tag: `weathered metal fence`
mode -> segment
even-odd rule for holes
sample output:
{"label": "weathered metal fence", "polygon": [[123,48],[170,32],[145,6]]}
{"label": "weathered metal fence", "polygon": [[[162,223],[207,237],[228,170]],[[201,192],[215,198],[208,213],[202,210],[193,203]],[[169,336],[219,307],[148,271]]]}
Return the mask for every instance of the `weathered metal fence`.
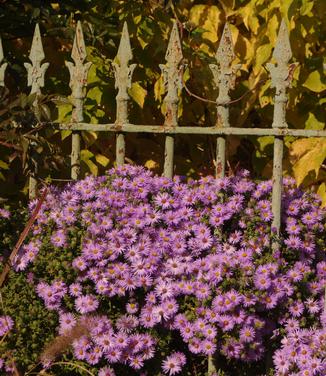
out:
{"label": "weathered metal fence", "polygon": [[[118,91],[116,98],[116,122],[111,124],[96,124],[84,123],[83,108],[88,72],[92,63],[86,61],[86,49],[81,25],[78,21],[71,56],[74,63],[66,62],[70,75],[70,84],[73,109],[71,123],[58,124],[60,129],[72,130],[71,173],[71,179],[78,179],[80,166],[80,130],[116,132],[116,162],[119,166],[125,162],[125,133],[134,132],[165,133],[164,175],[172,178],[174,166],[174,140],[176,134],[203,134],[217,136],[216,159],[216,176],[224,176],[225,168],[226,136],[231,135],[253,135],[258,136],[269,135],[274,136],[273,185],[272,207],[274,216],[273,225],[279,232],[280,226],[281,198],[282,186],[282,164],[284,141],[284,136],[288,135],[304,137],[326,137],[326,130],[313,130],[289,129],[286,120],[287,89],[290,85],[295,64],[288,65],[292,55],[287,28],[284,19],[281,24],[273,56],[276,64],[268,63],[267,67],[270,73],[272,85],[275,89],[274,119],[271,128],[241,128],[231,127],[229,120],[230,92],[235,86],[236,71],[240,68],[240,64],[231,65],[235,57],[229,25],[225,25],[219,46],[215,56],[216,64],[210,64],[215,83],[220,91],[216,100],[217,112],[216,127],[178,127],[178,105],[183,84],[182,78],[184,67],[182,49],[177,24],[174,22],[166,54],[166,64],[160,65],[167,93],[164,99],[165,113],[165,121],[163,125],[134,125],[129,122],[128,111],[128,103],[130,99],[128,90],[131,86],[133,72],[137,64],[128,64],[132,59],[132,54],[127,24],[124,24],[116,61],[113,65],[115,73],[115,86]],[[28,75],[28,84],[31,88],[31,93],[41,93],[41,89],[44,85],[44,75],[50,63],[41,63],[45,59],[39,27],[36,25],[29,58],[32,63],[25,63]],[[30,197],[36,196],[36,175],[30,179]],[[0,66],[0,85],[4,85],[4,74],[7,64],[5,63]],[[0,65],[3,58],[3,51],[0,43]]]}
{"label": "weathered metal fence", "polygon": [[[164,99],[165,115],[165,121],[163,125],[137,125],[129,123],[128,110],[128,103],[130,99],[128,90],[131,86],[133,72],[137,64],[128,64],[133,59],[127,25],[124,24],[116,61],[113,65],[115,73],[115,86],[118,91],[116,98],[116,122],[111,124],[92,124],[84,122],[83,111],[83,105],[88,73],[91,63],[85,61],[87,56],[81,24],[78,22],[71,55],[73,62],[66,62],[70,75],[70,84],[73,108],[71,122],[59,124],[60,130],[72,130],[71,168],[71,179],[78,179],[80,167],[80,132],[86,130],[112,132],[116,133],[116,162],[119,166],[125,162],[125,134],[130,132],[165,133],[164,175],[172,178],[174,167],[174,144],[175,136],[179,134],[205,134],[217,137],[216,158],[216,177],[222,177],[225,173],[226,136],[234,135],[274,136],[272,211],[273,215],[273,226],[279,234],[281,223],[282,166],[284,143],[284,136],[290,135],[301,137],[326,137],[326,130],[313,130],[289,129],[286,120],[287,89],[290,85],[295,64],[288,65],[292,55],[287,28],[284,19],[281,24],[273,56],[276,63],[268,63],[267,67],[270,73],[272,85],[275,89],[275,98],[273,124],[271,128],[243,128],[231,127],[229,120],[230,92],[234,87],[235,83],[236,73],[240,66],[231,64],[235,58],[231,34],[228,24],[225,25],[221,40],[215,56],[216,64],[210,64],[215,83],[220,91],[216,100],[217,114],[216,126],[210,127],[198,127],[178,126],[178,105],[183,84],[182,78],[184,67],[182,49],[177,24],[174,22],[166,54],[166,64],[160,65],[167,94]],[[25,63],[28,75],[28,84],[31,88],[31,93],[41,93],[41,89],[44,85],[44,75],[50,63],[41,63],[45,59],[39,27],[36,26],[29,58],[32,63]],[[4,57],[0,38],[0,87],[4,85],[4,75],[7,63],[1,64]],[[36,175],[30,178],[30,196],[34,197],[36,193]],[[215,368],[210,364],[211,371]]]}

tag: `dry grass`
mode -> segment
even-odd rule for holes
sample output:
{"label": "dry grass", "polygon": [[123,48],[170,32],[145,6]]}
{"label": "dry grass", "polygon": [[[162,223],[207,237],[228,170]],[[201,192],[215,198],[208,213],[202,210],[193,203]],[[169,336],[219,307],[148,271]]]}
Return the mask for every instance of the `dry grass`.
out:
{"label": "dry grass", "polygon": [[78,320],[74,327],[68,331],[63,335],[58,336],[51,341],[45,348],[43,352],[40,357],[42,363],[47,363],[52,362],[60,355],[69,349],[74,341],[84,336],[88,336],[90,334],[90,330],[92,322],[92,317],[88,317]]}

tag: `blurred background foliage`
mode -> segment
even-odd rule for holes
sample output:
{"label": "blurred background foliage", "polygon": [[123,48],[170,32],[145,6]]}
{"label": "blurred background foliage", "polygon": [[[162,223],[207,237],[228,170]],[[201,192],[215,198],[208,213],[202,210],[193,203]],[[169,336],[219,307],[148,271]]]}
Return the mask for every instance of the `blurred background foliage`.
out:
{"label": "blurred background foliage", "polygon": [[[184,74],[184,82],[192,93],[214,101],[219,93],[213,84],[209,63],[214,63],[214,57],[226,20],[230,24],[236,55],[235,63],[243,64],[237,76],[236,88],[231,94],[232,99],[240,98],[231,105],[231,125],[239,127],[272,127],[274,90],[265,64],[271,60],[281,19],[285,18],[289,30],[294,62],[298,63],[289,92],[287,119],[290,128],[323,129],[325,125],[326,82],[324,73],[326,28],[323,18],[326,12],[326,2],[322,0],[221,0],[214,1],[177,0],[67,0],[58,2],[43,0],[0,0],[0,29],[5,57],[3,61],[8,63],[5,79],[6,88],[0,88],[0,197],[14,199],[27,197],[27,177],[36,162],[39,167],[39,176],[43,179],[69,179],[69,168],[71,139],[69,131],[61,131],[38,123],[51,120],[58,122],[69,121],[71,114],[69,75],[63,61],[69,60],[76,23],[81,19],[87,46],[88,60],[93,63],[89,73],[85,108],[85,121],[94,123],[115,122],[115,93],[112,63],[117,53],[123,22],[127,20],[134,57],[132,62],[137,64],[131,89],[130,122],[137,124],[163,124],[161,106],[164,96],[163,82],[159,65],[165,62],[165,53],[173,20],[177,20],[182,41],[184,58],[187,68]],[[317,190],[326,204],[326,139],[298,139],[287,136],[284,163],[285,172],[295,176],[298,183]],[[273,137],[231,137],[227,141],[227,158],[230,172],[240,167],[249,169],[254,177],[265,178],[271,176],[273,143]],[[175,162],[177,174],[195,177],[214,172],[215,137],[184,135],[177,138]],[[100,174],[113,165],[115,157],[115,136],[107,133],[82,132],[82,173]],[[27,62],[35,25],[39,22],[46,59],[51,64],[46,73],[46,79],[39,105],[39,119],[35,117],[32,104],[35,98],[28,95],[27,76],[23,63]],[[162,135],[136,134],[127,136],[127,161],[145,165],[157,172],[162,172],[164,139]],[[213,126],[216,122],[215,104],[197,99],[184,90],[180,94],[179,125]]]}

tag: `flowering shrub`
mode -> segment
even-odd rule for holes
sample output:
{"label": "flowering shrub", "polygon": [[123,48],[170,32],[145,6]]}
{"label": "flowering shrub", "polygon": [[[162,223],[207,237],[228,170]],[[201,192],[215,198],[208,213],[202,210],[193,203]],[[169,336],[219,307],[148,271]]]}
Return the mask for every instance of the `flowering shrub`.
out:
{"label": "flowering shrub", "polygon": [[325,327],[322,329],[314,329],[310,330],[306,329],[299,329],[299,323],[294,321],[292,327],[288,328],[288,335],[282,339],[282,345],[281,349],[277,350],[274,355],[274,362],[278,375],[287,375],[291,372],[293,375],[297,374],[301,376],[311,376],[319,374],[325,374],[326,368],[325,360],[326,346],[326,332]]}
{"label": "flowering shrub", "polygon": [[[43,366],[50,367],[59,355],[79,362],[102,375],[125,374],[127,368],[147,375],[174,374],[204,375],[208,355],[215,355],[217,366],[228,375],[258,375],[265,371],[266,350],[277,349],[285,333],[292,342],[291,332],[310,326],[321,332],[325,326],[325,317],[321,315],[324,303],[323,292],[326,273],[325,250],[325,223],[326,213],[316,195],[305,193],[296,188],[292,179],[284,178],[283,209],[283,232],[279,240],[271,227],[271,181],[253,183],[245,171],[237,176],[220,179],[206,177],[196,181],[184,182],[177,176],[173,180],[153,175],[142,167],[125,166],[109,171],[108,176],[87,178],[69,185],[62,191],[52,187],[42,207],[28,243],[21,248],[14,267],[16,272],[22,271],[49,313],[58,319],[57,338],[48,344],[42,355]],[[276,372],[284,372],[278,360],[288,350],[283,339],[282,346],[275,355]],[[321,374],[325,368],[322,358],[325,354],[325,348],[312,359],[321,359],[314,374]]]}

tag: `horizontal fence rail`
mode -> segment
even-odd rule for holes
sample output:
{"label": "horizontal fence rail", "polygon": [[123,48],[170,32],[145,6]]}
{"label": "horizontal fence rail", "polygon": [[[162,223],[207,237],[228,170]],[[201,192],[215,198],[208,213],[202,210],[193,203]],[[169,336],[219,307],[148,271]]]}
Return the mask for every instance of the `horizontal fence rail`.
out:
{"label": "horizontal fence rail", "polygon": [[250,128],[228,127],[219,128],[215,127],[177,126],[179,127],[167,127],[164,125],[144,125],[124,124],[118,125],[114,123],[103,124],[81,123],[57,123],[44,123],[55,127],[62,130],[76,130],[83,131],[110,132],[139,133],[184,134],[222,135],[230,135],[275,136],[285,136],[308,137],[326,137],[326,130],[299,129],[281,128]]}
{"label": "horizontal fence rail", "polygon": [[[165,57],[165,64],[160,64],[166,94],[163,101],[164,116],[165,120],[163,125],[139,125],[130,123],[128,109],[130,98],[128,91],[131,87],[133,72],[137,64],[130,64],[133,58],[127,24],[124,23],[120,42],[113,66],[115,75],[116,101],[116,122],[108,124],[92,124],[84,122],[83,107],[86,94],[87,78],[91,63],[87,61],[86,47],[80,21],[78,21],[71,54],[72,62],[65,62],[70,74],[71,101],[73,106],[71,122],[58,124],[54,122],[45,123],[58,129],[72,131],[71,147],[71,177],[74,181],[80,177],[80,154],[81,146],[80,131],[116,132],[116,163],[121,166],[125,161],[125,133],[157,133],[165,135],[164,176],[172,178],[174,169],[174,147],[175,135],[196,134],[216,136],[216,177],[223,177],[225,173],[226,151],[226,137],[231,135],[248,136],[274,136],[272,208],[273,214],[273,227],[279,235],[281,226],[282,164],[285,136],[308,137],[326,137],[326,130],[289,129],[286,120],[287,91],[290,85],[296,64],[289,64],[292,55],[288,31],[284,20],[282,20],[273,54],[273,63],[268,63],[267,67],[275,93],[273,121],[270,128],[244,128],[232,127],[229,120],[230,94],[235,85],[236,74],[242,65],[233,63],[235,56],[230,29],[226,23],[215,57],[215,64],[209,64],[218,93],[216,100],[217,117],[215,127],[178,126],[178,105],[183,87],[182,77],[185,67],[177,23],[173,25]],[[24,63],[28,76],[28,84],[31,88],[31,93],[41,94],[41,89],[44,85],[44,76],[50,63],[41,63],[45,59],[39,27],[36,25],[29,58],[31,63]],[[0,86],[4,86],[4,77],[7,63],[3,63],[4,55],[0,38]],[[37,165],[30,179],[30,198],[36,197]],[[208,375],[216,371],[211,357],[208,362]],[[34,106],[35,115],[38,119],[37,106],[38,96],[36,95]],[[272,247],[278,247],[275,242]]]}

